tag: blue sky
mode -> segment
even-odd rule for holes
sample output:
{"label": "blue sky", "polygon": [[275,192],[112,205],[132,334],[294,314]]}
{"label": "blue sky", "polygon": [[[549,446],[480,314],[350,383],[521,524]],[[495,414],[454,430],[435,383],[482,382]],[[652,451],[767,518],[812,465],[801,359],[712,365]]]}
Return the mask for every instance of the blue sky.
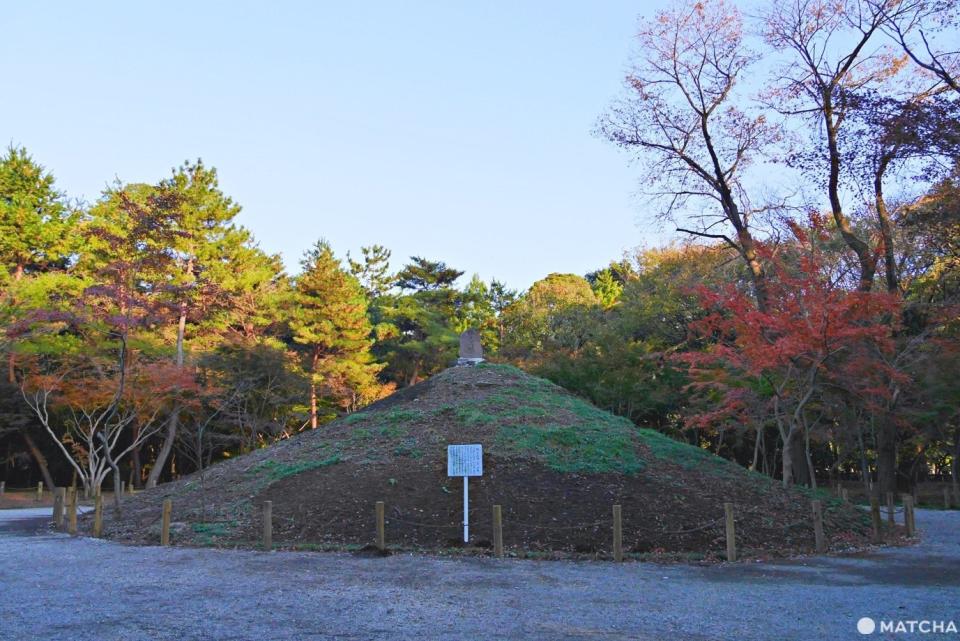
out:
{"label": "blue sky", "polygon": [[297,271],[300,254],[319,237],[326,237],[340,255],[377,242],[393,249],[395,268],[412,253],[440,260],[484,278],[497,277],[520,289],[553,271],[582,273],[605,264],[633,246],[657,244],[672,236],[671,229],[660,231],[637,198],[636,174],[625,155],[591,134],[595,119],[620,89],[638,13],[652,14],[661,3],[611,2],[312,2],[12,3],[4,8],[0,63],[6,94],[0,104],[0,142],[21,144],[54,173],[68,195],[92,201],[110,180],[155,182],[184,159],[201,157],[219,169],[222,188],[244,207],[239,221],[253,231],[265,251],[281,253],[291,273]]}

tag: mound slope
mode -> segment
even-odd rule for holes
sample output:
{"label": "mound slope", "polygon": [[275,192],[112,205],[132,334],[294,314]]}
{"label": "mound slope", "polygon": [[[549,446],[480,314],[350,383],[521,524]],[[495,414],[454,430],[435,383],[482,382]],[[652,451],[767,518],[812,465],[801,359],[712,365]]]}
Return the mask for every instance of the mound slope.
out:
{"label": "mound slope", "polygon": [[[795,553],[813,548],[810,492],[781,488],[776,481],[603,411],[548,382],[509,366],[486,364],[475,367],[456,367],[335,422],[261,450],[211,467],[202,480],[196,475],[139,494],[125,503],[122,516],[106,520],[105,536],[138,542],[156,542],[162,499],[173,498],[174,542],[190,544],[256,545],[260,526],[259,515],[263,501],[272,500],[275,546],[347,548],[369,544],[374,538],[374,502],[385,501],[388,544],[400,547],[437,549],[461,545],[462,481],[446,477],[446,445],[479,442],[484,446],[484,477],[470,481],[472,543],[482,547],[491,537],[491,505],[502,504],[505,547],[519,554],[557,552],[608,554],[611,546],[611,505],[622,504],[624,549],[634,553],[688,553],[691,557],[720,555],[724,549],[723,501],[736,504],[738,544],[746,554]],[[869,525],[861,511],[825,496],[825,532],[835,549],[865,543]]]}

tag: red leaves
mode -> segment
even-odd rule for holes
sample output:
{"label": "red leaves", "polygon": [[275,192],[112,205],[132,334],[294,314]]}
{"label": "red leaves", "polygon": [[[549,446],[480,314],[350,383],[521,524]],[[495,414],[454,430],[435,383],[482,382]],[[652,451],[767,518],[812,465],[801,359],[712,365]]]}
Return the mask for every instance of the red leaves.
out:
{"label": "red leaves", "polygon": [[797,242],[774,256],[763,249],[768,267],[769,310],[760,312],[751,296],[731,286],[715,292],[702,288],[698,293],[709,315],[689,325],[692,332],[708,343],[706,350],[685,353],[677,357],[689,366],[694,388],[716,399],[709,410],[691,417],[689,423],[702,426],[742,415],[750,404],[748,399],[779,398],[781,409],[792,411],[820,398],[818,393],[827,387],[850,394],[869,404],[881,402],[889,393],[888,380],[901,376],[889,363],[894,347],[893,338],[900,307],[899,298],[884,292],[849,291],[830,277],[830,272],[816,247],[825,227],[814,220],[810,229],[792,225]]}

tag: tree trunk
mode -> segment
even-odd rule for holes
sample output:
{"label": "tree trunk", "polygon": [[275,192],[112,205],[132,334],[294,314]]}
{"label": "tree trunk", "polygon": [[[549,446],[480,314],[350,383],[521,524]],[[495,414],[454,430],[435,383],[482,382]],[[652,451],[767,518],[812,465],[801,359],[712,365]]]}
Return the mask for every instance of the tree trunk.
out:
{"label": "tree trunk", "polygon": [[[176,400],[167,423],[167,429],[164,440],[147,480],[146,487],[151,488],[156,486],[176,439],[178,429],[181,406],[180,402]],[[178,368],[182,368],[185,360],[184,353],[184,345],[187,310],[186,302],[181,301],[176,343],[176,363]],[[192,261],[188,264],[188,269],[192,269]]]}
{"label": "tree trunk", "polygon": [[802,447],[800,430],[797,431],[793,439],[795,441],[791,449],[790,453],[792,460],[791,466],[792,470],[792,480],[793,484],[798,485],[811,486],[811,482],[807,460],[804,447]]}
{"label": "tree trunk", "polygon": [[138,445],[132,451],[131,465],[132,463],[131,476],[131,486],[135,488],[139,487],[142,479],[142,464],[140,450],[142,446]]}
{"label": "tree trunk", "polygon": [[799,435],[796,430],[791,428],[784,439],[782,437],[782,483],[785,488],[795,483],[795,477],[797,470],[797,454],[799,453],[801,470],[803,465],[803,455],[802,450],[798,452],[797,443]]}
{"label": "tree trunk", "polygon": [[23,440],[34,459],[43,477],[44,481],[48,487],[52,488],[57,487],[49,471],[48,465],[45,457],[27,431],[21,432]]}
{"label": "tree trunk", "polygon": [[883,193],[883,176],[887,167],[888,159],[882,158],[874,177],[875,206],[882,240],[884,245],[884,257],[885,275],[888,292],[896,294],[900,293],[899,276],[894,248],[893,227]]}
{"label": "tree trunk", "polygon": [[867,462],[865,446],[863,438],[863,433],[862,426],[858,423],[858,445],[860,461],[862,480],[865,491],[869,496],[871,488],[871,479],[868,462]]}
{"label": "tree trunk", "polygon": [[759,426],[756,431],[755,445],[752,462],[749,469],[752,471],[757,471],[757,468],[759,459],[759,455],[763,439],[763,430],[762,426]]}
{"label": "tree trunk", "polygon": [[882,420],[876,432],[877,452],[876,466],[877,470],[877,489],[879,496],[884,497],[888,492],[897,493],[897,452],[896,429],[890,420]]}
{"label": "tree trunk", "polygon": [[167,428],[163,442],[148,476],[145,487],[150,488],[156,487],[162,474],[168,458],[175,442],[181,408],[178,400],[174,405],[167,423]]}
{"label": "tree trunk", "polygon": [[738,237],[742,250],[742,256],[748,267],[759,312],[769,312],[769,297],[765,271],[756,251],[755,241],[747,229],[741,227],[738,231]]}
{"label": "tree trunk", "polygon": [[860,268],[858,290],[863,291],[871,291],[876,268],[876,262],[869,245],[854,233],[848,219],[843,211],[840,195],[841,154],[839,148],[837,131],[838,127],[832,104],[833,98],[828,87],[823,96],[823,112],[828,151],[828,194],[833,217],[844,241],[857,257]]}
{"label": "tree trunk", "polygon": [[318,425],[318,405],[316,381],[317,370],[319,359],[319,349],[315,349],[312,356],[311,371],[310,400],[310,419],[311,429],[317,429]]}
{"label": "tree trunk", "polygon": [[808,427],[804,431],[804,456],[809,478],[809,486],[815,490],[817,487],[817,482],[815,476],[815,472],[810,449],[810,431]]}
{"label": "tree trunk", "polygon": [[419,374],[421,365],[421,360],[417,359],[414,364],[414,368],[408,381],[408,386],[414,385],[418,382],[419,378]]}
{"label": "tree trunk", "polygon": [[956,427],[954,434],[954,452],[951,464],[951,482],[955,501],[960,501],[960,479],[957,478],[960,473],[960,427]]}

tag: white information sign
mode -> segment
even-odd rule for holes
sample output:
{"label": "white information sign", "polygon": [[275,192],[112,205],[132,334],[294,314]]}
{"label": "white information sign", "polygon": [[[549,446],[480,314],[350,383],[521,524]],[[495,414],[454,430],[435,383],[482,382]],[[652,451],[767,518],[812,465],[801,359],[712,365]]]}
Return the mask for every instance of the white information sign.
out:
{"label": "white information sign", "polygon": [[463,478],[464,504],[463,529],[463,538],[465,544],[469,542],[469,507],[468,480],[470,476],[482,476],[483,472],[482,457],[482,445],[478,444],[448,445],[448,476],[452,477],[459,476]]}
{"label": "white information sign", "polygon": [[448,445],[448,476],[456,477],[482,476],[483,472],[482,457],[482,445],[478,444],[469,444],[465,445]]}

